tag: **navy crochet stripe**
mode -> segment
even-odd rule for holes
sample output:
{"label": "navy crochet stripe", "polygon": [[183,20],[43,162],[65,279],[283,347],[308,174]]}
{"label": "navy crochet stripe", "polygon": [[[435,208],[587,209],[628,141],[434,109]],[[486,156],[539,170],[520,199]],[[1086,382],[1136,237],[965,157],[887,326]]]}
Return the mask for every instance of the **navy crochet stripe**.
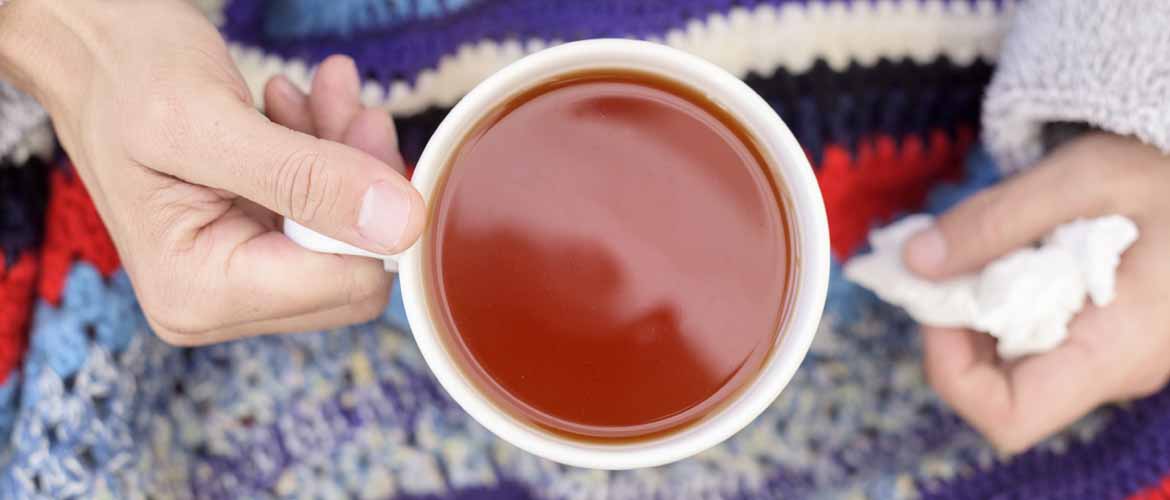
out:
{"label": "navy crochet stripe", "polygon": [[[826,145],[838,145],[853,151],[859,139],[875,135],[885,135],[900,139],[937,130],[953,132],[960,126],[975,128],[979,120],[982,91],[991,77],[992,67],[981,60],[966,66],[956,64],[944,57],[925,65],[906,60],[897,61],[883,60],[871,67],[853,64],[843,71],[836,71],[820,60],[809,71],[797,74],[782,69],[769,76],[749,75],[745,81],[776,109],[817,164]],[[432,108],[420,113],[396,119],[400,145],[408,163],[415,164],[430,136],[445,116],[448,109]]]}
{"label": "navy crochet stripe", "polygon": [[0,164],[0,248],[7,264],[12,265],[22,253],[36,248],[40,245],[43,235],[44,216],[47,203],[46,167],[40,159],[33,159],[23,165]]}
{"label": "navy crochet stripe", "polygon": [[882,60],[872,67],[851,64],[843,71],[835,71],[819,60],[808,72],[793,74],[782,68],[770,77],[750,75],[745,80],[772,105],[792,130],[798,141],[813,155],[815,164],[820,162],[820,154],[826,146],[837,145],[853,151],[859,139],[874,135],[884,135],[899,139],[939,130],[954,133],[959,126],[975,126],[979,120],[982,91],[990,80],[992,67],[981,60],[964,67],[942,57],[924,66],[909,60]]}

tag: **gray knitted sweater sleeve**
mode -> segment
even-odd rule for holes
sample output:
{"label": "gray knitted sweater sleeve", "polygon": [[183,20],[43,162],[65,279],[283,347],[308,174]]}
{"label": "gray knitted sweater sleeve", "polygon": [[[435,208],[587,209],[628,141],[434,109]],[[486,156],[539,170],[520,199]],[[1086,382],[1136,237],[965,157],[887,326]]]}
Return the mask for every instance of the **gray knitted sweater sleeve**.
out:
{"label": "gray knitted sweater sleeve", "polygon": [[1045,151],[1047,132],[1069,130],[1068,124],[1080,124],[1115,133],[1133,136],[1170,154],[1170,0],[1029,0],[1021,3],[1002,50],[997,70],[986,96],[983,118],[985,143],[1008,173],[1034,163]]}

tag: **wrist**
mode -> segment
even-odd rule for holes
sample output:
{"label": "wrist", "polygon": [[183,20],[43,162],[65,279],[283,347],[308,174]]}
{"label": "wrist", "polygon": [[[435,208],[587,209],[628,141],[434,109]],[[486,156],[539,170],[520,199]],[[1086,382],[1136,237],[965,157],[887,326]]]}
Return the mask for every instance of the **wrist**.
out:
{"label": "wrist", "polygon": [[48,110],[60,109],[68,102],[75,102],[89,85],[85,78],[90,73],[86,68],[93,59],[74,26],[85,15],[80,5],[66,4],[50,0],[8,0],[0,9],[0,77],[36,99]]}

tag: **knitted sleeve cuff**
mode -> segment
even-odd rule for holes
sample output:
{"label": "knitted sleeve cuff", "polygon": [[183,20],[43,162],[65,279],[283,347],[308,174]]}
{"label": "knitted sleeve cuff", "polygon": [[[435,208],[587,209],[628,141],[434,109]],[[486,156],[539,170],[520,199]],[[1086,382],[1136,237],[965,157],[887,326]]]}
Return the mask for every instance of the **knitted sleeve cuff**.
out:
{"label": "knitted sleeve cuff", "polygon": [[1170,0],[1031,0],[1020,5],[1011,31],[1004,43],[997,72],[988,90],[983,113],[985,143],[1008,173],[1034,163],[1044,152],[1043,135],[1046,126],[1053,123],[1083,123],[1102,130],[1133,136],[1170,154]]}
{"label": "knitted sleeve cuff", "polygon": [[31,155],[43,156],[50,153],[53,147],[53,140],[47,114],[33,98],[19,91],[6,82],[0,81],[0,163],[22,163]]}

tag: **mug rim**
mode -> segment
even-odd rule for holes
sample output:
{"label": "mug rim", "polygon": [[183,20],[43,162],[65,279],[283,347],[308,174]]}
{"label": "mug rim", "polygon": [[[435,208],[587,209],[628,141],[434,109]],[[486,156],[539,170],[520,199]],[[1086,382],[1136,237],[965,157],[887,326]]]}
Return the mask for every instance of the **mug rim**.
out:
{"label": "mug rim", "polygon": [[829,232],[822,196],[808,158],[782,119],[753,89],[725,70],[696,56],[656,43],[624,39],[595,39],[566,43],[536,52],[512,63],[481,82],[454,106],[427,143],[411,181],[430,205],[449,165],[450,155],[479,121],[505,101],[556,76],[594,69],[632,70],[651,73],[698,90],[722,107],[752,135],[788,202],[795,273],[789,315],[779,328],[779,338],[754,380],[711,414],[686,428],[646,440],[614,443],[582,441],[560,436],[507,414],[469,381],[444,345],[431,310],[432,294],[427,292],[423,262],[424,242],[414,245],[400,257],[399,277],[408,323],[426,363],[444,389],[464,411],[493,434],[530,453],[567,465],[611,470],[658,466],[686,458],[724,442],[764,412],[786,387],[806,355],[819,324],[827,293],[829,270]]}

